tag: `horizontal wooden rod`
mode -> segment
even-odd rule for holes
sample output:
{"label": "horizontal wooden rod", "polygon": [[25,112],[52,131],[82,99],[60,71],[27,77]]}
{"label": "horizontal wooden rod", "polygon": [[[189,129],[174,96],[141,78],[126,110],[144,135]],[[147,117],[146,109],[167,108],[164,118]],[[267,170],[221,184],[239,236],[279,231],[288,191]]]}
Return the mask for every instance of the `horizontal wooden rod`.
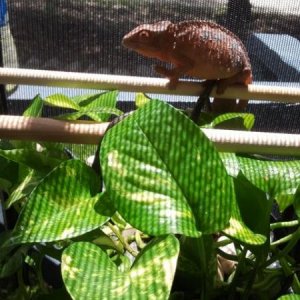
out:
{"label": "horizontal wooden rod", "polygon": [[47,118],[39,118],[16,116],[0,115],[0,138],[14,140],[19,140],[57,142],[81,144],[97,144],[100,140],[106,130],[109,123],[83,122],[85,123],[63,121]]}
{"label": "horizontal wooden rod", "polygon": [[[46,118],[38,118],[0,115],[0,138],[15,140],[21,140],[59,142],[81,144],[98,144],[105,132],[109,123],[102,123],[86,122],[82,123],[65,121]],[[224,152],[233,152],[280,155],[300,156],[300,135],[294,134],[271,133],[263,132],[253,132],[217,129],[202,129],[205,134],[215,145],[218,150]]]}
{"label": "horizontal wooden rod", "polygon": [[[168,79],[156,78],[101,74],[81,73],[39,70],[10,68],[0,68],[0,84],[7,84],[34,85],[78,88],[104,90],[114,90],[162,94],[184,95],[191,96],[198,96],[204,90],[204,85],[196,81],[180,81],[177,88],[173,90],[168,89]],[[281,102],[295,103],[300,102],[300,88],[292,87],[272,86],[251,84],[249,87],[236,85],[227,88],[223,94],[217,94],[218,98],[231,98],[259,100],[265,100]],[[215,89],[213,89],[212,96],[216,95]]]}

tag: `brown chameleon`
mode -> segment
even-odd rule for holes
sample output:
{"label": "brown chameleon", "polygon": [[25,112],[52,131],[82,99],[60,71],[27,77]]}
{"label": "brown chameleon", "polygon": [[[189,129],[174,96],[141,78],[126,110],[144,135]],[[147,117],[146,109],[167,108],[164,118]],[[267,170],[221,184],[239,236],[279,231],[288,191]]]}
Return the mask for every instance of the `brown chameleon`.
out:
{"label": "brown chameleon", "polygon": [[250,61],[245,47],[239,38],[234,34],[225,28],[215,23],[208,21],[200,20],[198,21],[185,21],[175,24],[168,21],[163,21],[152,24],[144,24],[137,27],[125,35],[122,42],[124,46],[137,52],[147,57],[156,58],[160,60],[174,65],[174,68],[170,69],[157,65],[155,68],[156,72],[170,79],[169,88],[176,88],[179,78],[185,75],[208,80],[217,80],[217,93],[222,94],[228,85],[238,84],[249,85],[252,81],[252,73]]}

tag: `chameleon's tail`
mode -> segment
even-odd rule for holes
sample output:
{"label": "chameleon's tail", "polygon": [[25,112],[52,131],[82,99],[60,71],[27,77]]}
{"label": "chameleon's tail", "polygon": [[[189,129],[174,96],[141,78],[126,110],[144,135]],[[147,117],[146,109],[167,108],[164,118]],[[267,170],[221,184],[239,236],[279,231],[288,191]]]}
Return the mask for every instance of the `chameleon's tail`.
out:
{"label": "chameleon's tail", "polygon": [[210,103],[210,95],[212,90],[215,86],[219,87],[219,80],[205,80],[205,88],[199,97],[196,104],[191,113],[190,118],[197,124],[199,123],[200,117],[201,112],[207,108],[206,111],[218,114],[230,112],[243,112],[247,106],[248,100],[241,100],[237,101],[236,99],[228,99],[215,97],[212,103]]}
{"label": "chameleon's tail", "polygon": [[200,120],[200,115],[204,107],[207,106],[209,111],[211,111],[211,106],[209,97],[214,86],[216,85],[217,81],[218,80],[206,80],[205,82],[205,86],[206,86],[204,90],[199,97],[194,108],[193,109],[190,116],[191,120],[198,124],[199,118]]}

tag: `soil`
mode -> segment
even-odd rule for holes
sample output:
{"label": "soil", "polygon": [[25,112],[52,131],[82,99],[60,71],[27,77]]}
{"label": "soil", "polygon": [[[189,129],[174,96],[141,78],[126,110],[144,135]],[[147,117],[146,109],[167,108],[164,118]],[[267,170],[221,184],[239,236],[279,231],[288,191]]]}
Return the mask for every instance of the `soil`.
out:
{"label": "soil", "polygon": [[[225,23],[226,8],[217,1],[210,1],[210,6],[203,0],[199,1],[192,7],[189,1],[156,1],[146,0],[142,1],[126,0],[111,1],[105,0],[82,1],[76,0],[47,0],[39,1],[9,0],[8,5],[11,30],[16,44],[20,67],[54,70],[136,75],[153,75],[151,68],[153,61],[141,57],[121,47],[121,40],[124,34],[138,24],[165,19],[169,19],[175,22],[185,19],[209,19]],[[300,18],[294,17],[287,18],[279,15],[266,15],[256,12],[251,15],[250,23],[240,25],[245,30],[249,29],[253,31],[285,33],[299,37]]]}

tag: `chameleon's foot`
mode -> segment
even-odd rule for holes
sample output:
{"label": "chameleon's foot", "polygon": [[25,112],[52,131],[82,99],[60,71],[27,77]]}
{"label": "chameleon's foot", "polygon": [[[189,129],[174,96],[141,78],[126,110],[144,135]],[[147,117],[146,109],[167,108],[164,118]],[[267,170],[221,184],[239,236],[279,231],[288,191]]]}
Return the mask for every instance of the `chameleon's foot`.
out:
{"label": "chameleon's foot", "polygon": [[167,87],[171,90],[172,90],[176,89],[178,82],[178,76],[174,70],[172,69],[168,69],[162,66],[158,65],[157,64],[154,68],[157,73],[169,79],[169,84],[168,82]]}

